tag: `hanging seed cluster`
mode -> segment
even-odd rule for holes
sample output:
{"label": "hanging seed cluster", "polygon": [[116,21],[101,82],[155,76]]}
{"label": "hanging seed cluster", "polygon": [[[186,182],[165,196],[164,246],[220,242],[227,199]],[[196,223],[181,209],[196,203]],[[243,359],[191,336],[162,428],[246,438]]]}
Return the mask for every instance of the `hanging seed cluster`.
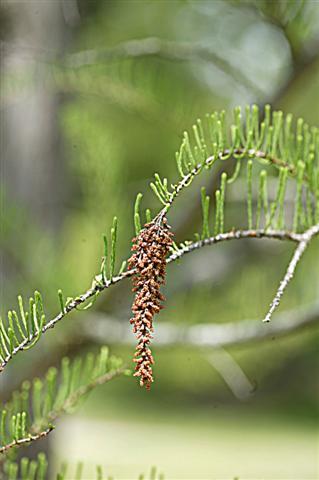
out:
{"label": "hanging seed cluster", "polygon": [[135,292],[135,298],[132,308],[133,316],[130,321],[133,326],[133,331],[136,335],[138,342],[133,360],[136,364],[134,376],[138,377],[140,386],[144,386],[149,389],[153,380],[152,366],[154,362],[150,347],[153,329],[153,316],[163,308],[162,303],[165,299],[160,290],[161,285],[165,284],[166,268],[166,257],[172,244],[172,239],[173,235],[170,231],[166,218],[163,218],[162,224],[158,224],[154,221],[146,224],[137,237],[133,239],[133,244],[132,249],[133,253],[129,261],[129,268],[136,268],[136,274],[133,278],[133,292]]}

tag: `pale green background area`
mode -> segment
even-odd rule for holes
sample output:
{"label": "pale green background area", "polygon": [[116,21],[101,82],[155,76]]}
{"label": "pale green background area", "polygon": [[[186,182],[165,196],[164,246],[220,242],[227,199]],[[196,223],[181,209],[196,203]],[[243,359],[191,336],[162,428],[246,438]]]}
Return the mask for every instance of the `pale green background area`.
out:
{"label": "pale green background area", "polygon": [[[66,456],[73,462],[78,461],[78,451],[84,451],[82,459],[85,463],[84,478],[91,478],[97,464],[102,464],[105,472],[119,479],[136,479],[141,472],[141,466],[144,462],[143,474],[148,475],[153,465],[159,465],[159,473],[163,472],[166,479],[204,480],[239,478],[243,480],[267,479],[310,480],[317,478],[318,471],[316,467],[318,439],[314,430],[303,426],[297,428],[272,418],[266,418],[246,412],[239,417],[227,414],[223,409],[219,412],[186,410],[182,412],[176,412],[173,418],[166,417],[156,422],[153,417],[148,423],[122,419],[111,421],[89,420],[76,416],[62,423],[56,433],[54,452],[59,460]],[[81,435],[85,430],[85,442]],[[106,445],[106,449],[96,447]]]}

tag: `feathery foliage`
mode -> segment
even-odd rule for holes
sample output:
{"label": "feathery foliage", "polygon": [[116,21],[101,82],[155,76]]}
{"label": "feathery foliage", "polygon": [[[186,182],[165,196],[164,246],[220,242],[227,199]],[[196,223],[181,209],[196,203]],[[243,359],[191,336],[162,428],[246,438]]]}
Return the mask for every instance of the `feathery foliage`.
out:
{"label": "feathery foliage", "polygon": [[36,378],[32,382],[24,381],[19,391],[13,392],[12,399],[6,404],[0,412],[0,453],[4,453],[8,450],[17,446],[25,445],[46,435],[55,427],[51,423],[63,413],[73,411],[74,407],[95,387],[108,381],[119,375],[128,371],[123,368],[121,360],[113,356],[109,356],[108,348],[103,346],[97,356],[89,352],[85,358],[78,357],[71,361],[68,357],[63,358],[60,368],[51,367],[47,372],[44,379]]}
{"label": "feathery foliage", "polygon": [[44,312],[43,301],[40,293],[36,290],[34,297],[30,297],[29,302],[29,309],[26,310],[21,295],[18,296],[18,303],[19,309],[18,313],[14,310],[9,311],[5,321],[4,322],[0,316],[0,361],[3,362],[9,356],[11,356],[16,348],[22,345],[25,350],[33,347],[38,341],[40,339],[46,318]]}
{"label": "feathery foliage", "polygon": [[[3,471],[6,476],[6,480],[45,480],[48,467],[48,463],[45,454],[41,452],[38,455],[37,460],[30,460],[26,457],[24,457],[18,462],[10,460],[6,460]],[[75,480],[86,480],[83,476],[83,463],[79,462],[74,469],[70,469],[67,463],[63,464],[56,476],[56,480],[65,480],[68,478],[72,478]],[[144,474],[139,475],[138,480],[164,480],[164,475],[157,472],[156,468],[152,467],[149,475],[145,476]],[[115,480],[114,477],[104,475],[102,467],[99,464],[96,468],[95,480]],[[0,479],[2,480],[2,478],[0,473]]]}
{"label": "feathery foliage", "polygon": [[[134,206],[133,220],[136,236],[141,239],[143,248],[156,253],[156,237],[146,235],[150,225],[157,234],[165,224],[167,215],[178,196],[189,187],[201,172],[215,169],[218,183],[211,196],[201,187],[202,233],[195,233],[193,241],[185,240],[177,244],[171,241],[160,259],[155,255],[144,276],[152,286],[161,273],[156,266],[159,260],[164,272],[166,264],[201,247],[227,240],[245,238],[274,238],[296,242],[297,246],[264,320],[269,321],[294,273],[300,259],[313,237],[319,234],[319,129],[308,126],[301,118],[294,122],[291,115],[284,116],[282,112],[272,112],[268,105],[262,115],[257,106],[246,107],[244,117],[239,107],[235,109],[233,123],[227,129],[225,112],[216,112],[195,123],[190,133],[184,132],[180,148],[176,155],[176,163],[179,177],[176,183],[170,184],[167,178],[162,179],[157,172],[150,186],[161,205],[160,210],[154,215],[148,207],[141,213],[142,192],[138,194]],[[109,357],[107,348],[103,347],[98,355],[88,354],[85,359],[63,359],[60,369],[51,367],[43,380],[36,378],[32,382],[25,381],[0,412],[0,453],[14,452],[17,446],[26,445],[47,435],[54,428],[52,423],[62,413],[70,411],[96,386],[126,372],[119,359]],[[60,312],[47,322],[41,294],[37,290],[29,300],[27,309],[21,297],[18,297],[18,309],[9,311],[5,319],[0,319],[0,372],[18,351],[30,349],[40,340],[41,336],[74,309],[86,309],[91,307],[99,293],[125,278],[138,275],[138,268],[146,268],[139,254],[133,264],[123,260],[117,271],[117,259],[118,219],[114,217],[110,235],[103,235],[104,252],[99,275],[95,276],[89,289],[75,298],[65,297],[62,291],[58,291]],[[8,478],[45,479],[47,464],[45,457],[41,454],[36,462],[22,459],[20,465],[11,460],[4,463],[4,471]],[[245,194],[243,198],[245,225],[229,226],[226,211],[228,194],[239,179],[244,180]],[[139,286],[143,292],[141,307],[148,315],[147,304],[152,292],[148,292],[141,277]],[[144,321],[142,342],[151,337],[152,325]],[[269,177],[276,184],[275,193],[268,191]],[[293,207],[287,199],[287,191],[293,192]],[[143,349],[142,363],[150,365]],[[75,477],[81,479],[81,463]],[[64,469],[57,477],[61,480],[66,476]],[[96,478],[103,478],[99,467]]]}
{"label": "feathery foliage", "polygon": [[[157,172],[150,186],[162,206],[159,212],[152,216],[150,209],[146,207],[145,216],[141,214],[142,193],[137,195],[134,207],[133,219],[135,234],[139,233],[145,222],[162,222],[177,197],[188,187],[201,172],[214,169],[219,180],[219,186],[213,193],[214,203],[204,189],[200,190],[203,220],[201,234],[195,233],[194,242],[184,241],[178,245],[174,242],[171,248],[172,255],[185,253],[191,244],[210,238],[211,232],[216,236],[237,228],[270,232],[277,230],[299,234],[319,224],[319,129],[306,124],[301,118],[294,122],[291,114],[284,116],[281,111],[273,112],[268,104],[262,113],[257,106],[246,107],[244,116],[240,107],[235,108],[232,122],[228,128],[224,111],[206,115],[205,119],[196,121],[190,133],[184,132],[180,148],[176,155],[176,163],[179,177],[176,183],[170,184],[167,178],[162,179]],[[29,349],[37,343],[43,333],[53,326],[72,310],[90,308],[100,292],[124,278],[133,274],[134,270],[126,270],[127,261],[123,260],[116,276],[118,221],[114,216],[110,237],[103,235],[104,252],[100,272],[93,280],[91,288],[82,295],[74,298],[69,297],[65,300],[62,291],[58,292],[60,313],[47,323],[41,296],[37,291],[29,301],[29,310],[25,310],[21,297],[19,297],[19,313],[13,310],[8,313],[7,319],[0,321],[0,369],[4,367],[14,354],[21,350]],[[227,225],[227,196],[240,177],[245,177],[246,189],[246,225]],[[275,195],[271,196],[268,191],[268,179],[270,175],[277,185]],[[292,210],[286,198],[288,189],[294,192],[294,202]],[[317,235],[315,227],[311,235]],[[87,300],[91,301],[84,306]]]}
{"label": "feathery foliage", "polygon": [[30,460],[26,457],[23,457],[19,463],[8,459],[4,463],[3,472],[6,477],[2,476],[0,471],[0,479],[15,480],[45,480],[47,477],[48,462],[44,453],[39,453],[37,459],[38,460]]}
{"label": "feathery foliage", "polygon": [[[261,215],[264,215],[263,229],[285,228],[295,232],[303,231],[319,221],[319,128],[310,127],[300,118],[295,123],[289,113],[285,118],[282,112],[272,112],[270,106],[266,105],[262,122],[258,121],[261,115],[258,106],[246,107],[244,117],[239,106],[234,111],[234,120],[228,129],[226,125],[226,115],[224,111],[207,115],[203,121],[198,119],[192,128],[192,133],[184,132],[180,149],[176,154],[176,162],[180,179],[168,189],[167,179],[161,180],[159,175],[155,173],[155,182],[150,184],[157,197],[164,206],[163,210],[167,212],[176,198],[184,188],[187,188],[204,169],[211,170],[216,164],[221,180],[220,187],[215,192],[215,221],[214,234],[222,233],[224,229],[224,217],[226,185],[232,185],[240,176],[243,161],[247,159],[246,180],[247,229],[261,228]],[[295,201],[293,218],[285,219],[285,196],[288,180],[295,183]],[[202,237],[208,237],[210,231],[207,217],[211,199],[202,197],[203,217],[203,228]],[[267,177],[270,172],[277,180],[277,194],[271,204],[268,198]],[[223,164],[227,159],[233,163],[233,174],[227,179]],[[256,188],[258,201],[256,206],[253,202],[254,181],[256,174],[261,176]],[[267,165],[261,172],[259,165]]]}

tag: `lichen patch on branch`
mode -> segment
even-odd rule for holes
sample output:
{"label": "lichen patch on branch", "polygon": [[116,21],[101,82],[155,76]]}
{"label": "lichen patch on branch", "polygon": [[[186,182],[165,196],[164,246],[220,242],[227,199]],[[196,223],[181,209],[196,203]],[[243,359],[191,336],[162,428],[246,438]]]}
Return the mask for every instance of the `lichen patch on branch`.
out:
{"label": "lichen patch on branch", "polygon": [[133,292],[135,292],[135,298],[132,307],[133,316],[130,321],[133,326],[133,331],[136,335],[138,342],[133,360],[136,364],[134,376],[138,377],[140,386],[144,386],[149,389],[153,381],[153,375],[152,366],[154,362],[150,346],[153,330],[153,316],[163,308],[162,303],[165,299],[160,290],[161,285],[165,284],[166,270],[166,258],[172,244],[172,235],[165,216],[160,223],[153,221],[145,225],[137,237],[133,239],[132,254],[129,260],[129,268],[136,269],[136,273],[133,277]]}

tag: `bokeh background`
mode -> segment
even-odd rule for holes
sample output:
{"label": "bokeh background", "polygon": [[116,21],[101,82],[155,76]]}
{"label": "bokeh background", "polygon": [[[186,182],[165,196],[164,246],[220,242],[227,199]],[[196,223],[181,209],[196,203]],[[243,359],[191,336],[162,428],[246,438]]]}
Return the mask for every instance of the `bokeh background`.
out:
{"label": "bokeh background", "polygon": [[[239,0],[235,1],[147,0],[2,0],[0,8],[1,56],[1,315],[16,303],[16,294],[31,295],[36,288],[42,292],[50,317],[58,311],[57,289],[61,288],[70,297],[85,291],[99,270],[103,249],[102,234],[109,231],[114,214],[119,218],[119,261],[128,257],[133,233],[133,205],[137,192],[144,192],[143,207],[160,208],[148,185],[155,171],[173,181],[177,178],[174,156],[184,132],[197,118],[217,109],[231,110],[235,105],[271,103],[275,107],[302,117],[311,125],[319,125],[319,2],[315,0]],[[156,382],[149,393],[138,388],[133,378],[120,378],[96,390],[73,416],[63,417],[45,445],[53,471],[67,458],[70,464],[83,460],[86,478],[92,478],[96,463],[101,463],[108,474],[120,479],[132,479],[156,466],[169,479],[239,479],[304,480],[318,478],[318,438],[316,434],[318,398],[318,331],[313,321],[309,327],[259,341],[237,344],[235,340],[217,349],[176,341],[170,334],[198,324],[221,324],[246,321],[260,323],[293,250],[290,245],[266,241],[243,241],[199,251],[169,267],[166,308],[156,320],[163,333],[160,341],[154,340]],[[45,336],[33,351],[15,358],[0,386],[4,401],[23,379],[39,376],[66,354],[73,356],[106,343],[130,365],[135,339],[117,333],[128,324],[132,299],[129,282],[124,282],[101,295],[92,310],[73,313]],[[294,318],[314,314],[319,321],[319,243],[316,239],[307,252],[283,300],[278,315]],[[204,184],[211,192],[215,184],[210,174],[199,180],[176,206],[169,219],[179,241],[190,237],[200,228],[200,186]],[[245,192],[239,182],[229,199],[227,219],[229,229],[242,220],[245,210]]]}

